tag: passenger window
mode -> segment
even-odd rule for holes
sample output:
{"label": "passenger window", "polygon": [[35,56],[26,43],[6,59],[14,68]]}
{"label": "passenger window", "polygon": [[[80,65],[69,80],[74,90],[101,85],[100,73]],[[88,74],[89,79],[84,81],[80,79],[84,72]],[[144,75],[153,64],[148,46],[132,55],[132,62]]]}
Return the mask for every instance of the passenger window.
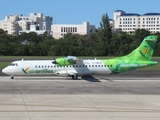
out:
{"label": "passenger window", "polygon": [[100,65],[97,66],[100,67]]}
{"label": "passenger window", "polygon": [[94,65],[91,66],[94,67]]}

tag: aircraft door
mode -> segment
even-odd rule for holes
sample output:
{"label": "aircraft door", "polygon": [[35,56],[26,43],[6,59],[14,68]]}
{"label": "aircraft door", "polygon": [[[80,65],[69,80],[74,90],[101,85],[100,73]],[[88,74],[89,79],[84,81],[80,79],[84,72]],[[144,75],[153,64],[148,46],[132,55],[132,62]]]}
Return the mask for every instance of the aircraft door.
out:
{"label": "aircraft door", "polygon": [[114,73],[119,73],[120,71],[120,62],[119,61],[115,61],[114,64]]}
{"label": "aircraft door", "polygon": [[53,74],[55,74],[57,70],[56,71],[57,67],[56,64],[54,64],[52,70],[53,68]]}

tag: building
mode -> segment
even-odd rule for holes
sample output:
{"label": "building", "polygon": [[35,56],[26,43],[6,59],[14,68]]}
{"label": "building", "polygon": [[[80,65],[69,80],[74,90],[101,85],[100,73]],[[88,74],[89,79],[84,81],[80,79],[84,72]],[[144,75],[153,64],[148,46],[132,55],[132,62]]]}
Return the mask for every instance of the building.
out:
{"label": "building", "polygon": [[135,31],[137,29],[144,29],[148,30],[153,33],[160,32],[160,13],[147,13],[142,15],[135,13],[127,13],[121,10],[116,10],[113,15],[114,17],[114,30],[120,32],[122,31],[127,32],[131,32],[131,33]]}
{"label": "building", "polygon": [[8,31],[8,34],[18,34],[18,27],[17,29],[18,24],[17,26],[18,16],[16,15],[14,16],[6,16],[4,20],[0,21],[0,28],[4,30],[4,31]]}
{"label": "building", "polygon": [[46,30],[38,30],[36,29],[36,25],[30,25],[30,30],[21,30],[20,29],[19,34],[26,33],[34,32],[38,34],[38,35],[42,34],[46,32]]}
{"label": "building", "polygon": [[96,27],[95,29],[95,25],[90,25],[89,22],[83,22],[83,24],[54,24],[51,26],[52,36],[57,39],[62,37],[66,35],[67,33],[80,34],[82,35],[91,34],[95,31]]}
{"label": "building", "polygon": [[[41,13],[30,13],[30,15],[28,16],[24,16],[20,14],[21,15],[12,15],[6,16],[4,20],[0,21],[0,28],[4,29],[4,30],[8,31],[8,34],[13,34],[18,35],[19,33],[32,31],[36,30],[34,31],[38,32],[38,30],[43,31],[49,31],[51,30],[51,26],[52,24],[53,18],[49,16],[45,16]],[[34,26],[34,30],[32,29],[31,31],[31,27],[33,28]],[[40,31],[39,33],[41,33]]]}

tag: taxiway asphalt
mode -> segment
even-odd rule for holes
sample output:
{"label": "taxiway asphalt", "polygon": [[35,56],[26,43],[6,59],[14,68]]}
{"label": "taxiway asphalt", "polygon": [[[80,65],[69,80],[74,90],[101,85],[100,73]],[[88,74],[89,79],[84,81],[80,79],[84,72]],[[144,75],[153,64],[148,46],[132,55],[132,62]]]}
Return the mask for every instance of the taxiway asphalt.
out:
{"label": "taxiway asphalt", "polygon": [[69,120],[122,120],[132,120],[130,119],[139,120],[160,120],[160,76],[159,71],[134,71],[126,73],[117,75],[85,77],[80,78],[77,80],[71,80],[70,78],[62,77],[51,77],[46,76],[42,77],[16,77],[12,81],[9,76],[0,76],[0,119],[3,120]]}

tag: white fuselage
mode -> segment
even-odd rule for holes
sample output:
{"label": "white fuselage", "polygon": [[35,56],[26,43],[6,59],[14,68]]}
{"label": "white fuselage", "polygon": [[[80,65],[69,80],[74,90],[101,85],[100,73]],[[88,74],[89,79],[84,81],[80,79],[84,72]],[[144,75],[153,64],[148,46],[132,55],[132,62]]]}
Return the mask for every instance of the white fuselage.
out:
{"label": "white fuselage", "polygon": [[15,61],[13,62],[8,66],[2,70],[2,72],[8,75],[14,76],[23,75],[52,75],[69,76],[73,75],[80,76],[88,75],[99,74],[110,74],[111,72],[108,67],[101,62],[101,60],[82,60],[84,61],[78,64],[71,65],[65,66],[59,66],[55,64],[51,63],[54,61],[50,60],[22,60],[20,61]]}

